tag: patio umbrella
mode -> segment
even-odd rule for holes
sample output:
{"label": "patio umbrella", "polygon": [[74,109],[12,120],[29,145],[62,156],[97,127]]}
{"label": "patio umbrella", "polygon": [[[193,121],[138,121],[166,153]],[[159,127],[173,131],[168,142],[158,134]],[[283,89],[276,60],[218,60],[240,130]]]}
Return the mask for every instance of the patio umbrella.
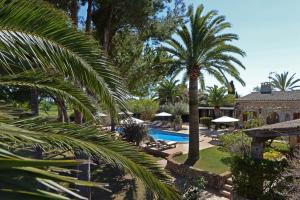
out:
{"label": "patio umbrella", "polygon": [[164,112],[162,112],[154,115],[157,117],[168,117],[172,116],[172,114]]}
{"label": "patio umbrella", "polygon": [[238,122],[239,120],[240,119],[233,118],[226,116],[222,116],[222,117],[212,120],[212,122],[219,123],[225,123]]}
{"label": "patio umbrella", "polygon": [[140,124],[144,123],[144,121],[136,118],[130,117],[132,118],[128,118],[120,121],[120,124],[123,124],[131,122],[133,123]]}

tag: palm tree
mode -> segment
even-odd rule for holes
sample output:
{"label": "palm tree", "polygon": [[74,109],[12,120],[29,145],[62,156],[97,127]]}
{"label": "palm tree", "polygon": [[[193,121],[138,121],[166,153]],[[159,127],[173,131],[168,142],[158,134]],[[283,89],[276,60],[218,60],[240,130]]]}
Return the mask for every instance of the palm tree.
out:
{"label": "palm tree", "polygon": [[158,97],[159,98],[161,103],[164,104],[169,103],[174,104],[176,100],[180,95],[180,89],[178,84],[179,82],[179,80],[175,80],[175,77],[172,77],[172,78],[161,81],[157,89],[156,89]]}
{"label": "palm tree", "polygon": [[202,79],[203,80],[204,73],[207,73],[213,76],[222,83],[229,84],[226,75],[228,74],[244,85],[239,73],[235,65],[245,68],[243,65],[234,55],[244,56],[245,54],[242,50],[230,43],[233,41],[238,39],[238,36],[224,31],[231,27],[230,23],[226,22],[224,16],[219,16],[216,11],[211,11],[205,14],[203,5],[199,5],[194,14],[193,7],[190,6],[187,14],[189,18],[189,25],[184,25],[176,31],[177,36],[166,41],[167,45],[162,48],[177,58],[177,67],[174,73],[178,73],[181,71],[186,71],[189,82],[189,114],[190,118],[189,123],[189,133],[190,137],[188,158],[185,164],[194,164],[199,158],[199,125],[198,102],[198,81]]}
{"label": "palm tree", "polygon": [[252,91],[255,92],[260,92],[261,91],[261,87],[259,86],[257,86],[253,88]]}
{"label": "palm tree", "polygon": [[[103,105],[114,113],[118,107],[124,109],[125,101],[127,94],[123,88],[121,80],[109,61],[100,50],[97,41],[72,28],[70,20],[61,12],[47,5],[41,0],[18,0],[12,1],[0,0],[0,71],[1,75],[0,85],[7,87],[21,87],[39,89],[47,92],[54,96],[66,100],[82,113],[87,121],[87,124],[79,125],[54,122],[41,118],[20,119],[18,111],[13,110],[12,106],[0,105],[0,161],[1,165],[0,176],[0,196],[8,195],[8,198],[32,199],[34,195],[37,199],[67,199],[54,194],[67,191],[57,182],[63,182],[93,186],[91,182],[83,182],[56,176],[58,172],[65,172],[57,166],[65,166],[79,164],[75,161],[65,161],[61,163],[24,159],[3,150],[9,148],[11,151],[38,146],[48,152],[56,150],[60,155],[67,151],[72,153],[79,152],[95,159],[103,161],[127,170],[134,176],[142,180],[147,188],[154,192],[158,197],[166,199],[179,199],[178,194],[173,188],[165,184],[169,182],[169,177],[157,166],[152,158],[133,147],[121,141],[116,140],[110,135],[99,130],[97,123],[93,121],[97,103]],[[50,188],[53,193],[31,186],[37,184],[25,184],[28,180],[35,182],[37,181]],[[93,101],[85,94],[87,90],[95,95]],[[76,86],[77,80],[86,90]],[[50,170],[40,170],[47,166]],[[51,174],[47,173],[52,170],[56,172]]]}
{"label": "palm tree", "polygon": [[277,89],[281,91],[293,90],[300,87],[300,85],[295,85],[300,82],[300,79],[295,79],[295,77],[296,73],[289,77],[289,72],[284,72],[280,74],[276,73],[275,73],[274,77],[269,77],[271,81],[273,88]]}
{"label": "palm tree", "polygon": [[209,105],[214,107],[214,111],[215,117],[220,117],[220,107],[226,105],[233,105],[234,103],[234,99],[235,99],[234,95],[230,94],[227,94],[228,89],[225,87],[219,87],[215,85],[212,87],[208,87],[207,92],[208,90],[208,103]]}

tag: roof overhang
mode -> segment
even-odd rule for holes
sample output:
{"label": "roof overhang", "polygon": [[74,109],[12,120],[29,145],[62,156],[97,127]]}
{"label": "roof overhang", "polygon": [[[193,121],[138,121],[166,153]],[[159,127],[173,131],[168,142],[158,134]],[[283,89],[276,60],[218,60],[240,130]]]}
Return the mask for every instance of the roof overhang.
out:
{"label": "roof overhang", "polygon": [[272,138],[280,136],[287,136],[300,135],[300,119],[296,119],[298,120],[294,120],[283,122],[270,125],[267,125],[255,128],[245,130],[245,132],[248,136],[252,137],[267,138]]}

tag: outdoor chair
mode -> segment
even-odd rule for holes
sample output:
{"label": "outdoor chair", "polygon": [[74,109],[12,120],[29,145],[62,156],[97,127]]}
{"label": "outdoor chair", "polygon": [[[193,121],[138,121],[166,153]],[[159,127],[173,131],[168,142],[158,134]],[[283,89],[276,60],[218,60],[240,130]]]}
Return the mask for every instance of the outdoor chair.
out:
{"label": "outdoor chair", "polygon": [[153,121],[150,125],[151,126],[156,126],[157,123],[158,125],[159,121],[155,120],[157,121]]}
{"label": "outdoor chair", "polygon": [[160,121],[153,127],[161,127],[162,126],[162,122]]}
{"label": "outdoor chair", "polygon": [[154,138],[150,136],[149,139],[148,143],[147,141],[146,143],[147,147],[158,147],[159,145],[159,144]]}
{"label": "outdoor chair", "polygon": [[169,122],[161,126],[163,128],[170,128],[171,126],[171,122],[170,124]]}
{"label": "outdoor chair", "polygon": [[163,150],[163,149],[176,148],[177,142],[173,141],[168,141],[158,140],[159,144],[160,144],[159,148]]}

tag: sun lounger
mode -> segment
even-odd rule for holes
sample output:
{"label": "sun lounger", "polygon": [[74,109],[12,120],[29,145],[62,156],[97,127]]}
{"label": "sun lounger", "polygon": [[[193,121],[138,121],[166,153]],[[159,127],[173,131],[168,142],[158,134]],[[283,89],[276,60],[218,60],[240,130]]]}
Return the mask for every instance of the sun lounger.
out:
{"label": "sun lounger", "polygon": [[170,128],[171,127],[171,123],[167,123],[161,126],[163,128]]}
{"label": "sun lounger", "polygon": [[176,148],[177,142],[173,141],[168,141],[158,140],[159,144],[160,144],[159,148],[163,150],[164,149],[172,148]]}
{"label": "sun lounger", "polygon": [[149,139],[148,143],[147,141],[146,143],[147,147],[158,147],[159,145],[159,144],[154,138],[150,136]]}
{"label": "sun lounger", "polygon": [[216,134],[212,135],[211,136],[212,140],[217,140],[218,139],[218,135],[214,135]]}
{"label": "sun lounger", "polygon": [[155,120],[157,121],[153,121],[150,125],[151,126],[156,126],[157,123],[158,125],[159,121]]}
{"label": "sun lounger", "polygon": [[161,127],[162,126],[162,122],[159,121],[154,127]]}

